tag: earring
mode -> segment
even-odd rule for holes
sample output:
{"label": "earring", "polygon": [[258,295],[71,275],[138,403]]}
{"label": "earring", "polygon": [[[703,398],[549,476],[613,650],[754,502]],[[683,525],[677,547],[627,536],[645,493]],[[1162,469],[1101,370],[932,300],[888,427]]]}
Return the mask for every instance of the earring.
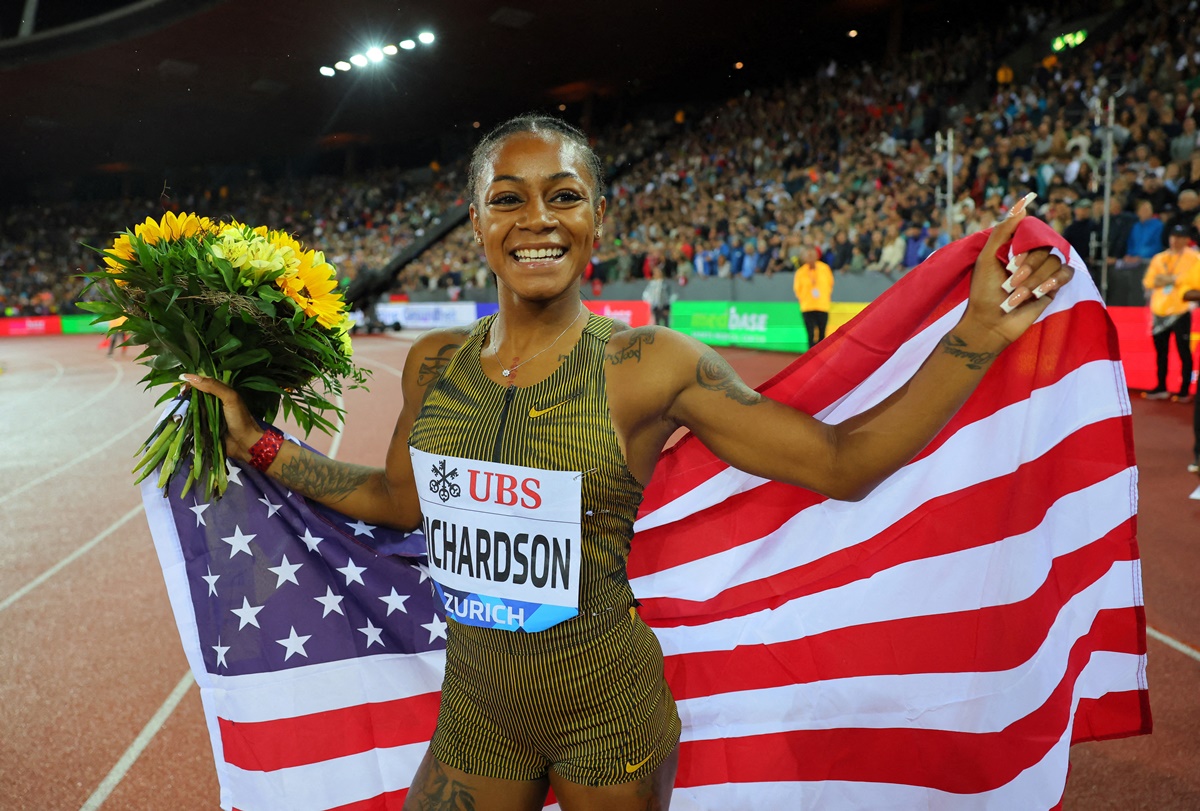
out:
{"label": "earring", "polygon": [[482,245],[483,243],[482,237],[478,233],[476,234],[475,235],[475,240],[477,244]]}

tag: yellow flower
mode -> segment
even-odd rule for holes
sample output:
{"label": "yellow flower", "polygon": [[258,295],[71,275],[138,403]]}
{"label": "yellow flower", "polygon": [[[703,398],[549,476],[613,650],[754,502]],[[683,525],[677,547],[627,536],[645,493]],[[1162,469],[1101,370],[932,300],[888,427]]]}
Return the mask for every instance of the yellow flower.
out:
{"label": "yellow flower", "polygon": [[149,245],[155,245],[162,237],[162,233],[158,222],[149,217],[147,217],[144,223],[135,225],[134,233]]}
{"label": "yellow flower", "polygon": [[338,326],[344,320],[344,303],[340,295],[334,292],[337,287],[334,268],[326,262],[321,252],[309,251],[300,256],[301,262],[294,273],[280,275],[275,281],[287,296],[293,299],[307,316],[316,316],[320,325],[327,328]]}
{"label": "yellow flower", "polygon": [[[115,239],[108,252],[126,261],[133,261],[135,255],[128,234],[122,234]],[[112,256],[104,255],[103,260],[109,273],[116,274],[123,272],[126,268],[120,261]],[[123,286],[127,284],[123,279],[115,279],[116,284]]]}

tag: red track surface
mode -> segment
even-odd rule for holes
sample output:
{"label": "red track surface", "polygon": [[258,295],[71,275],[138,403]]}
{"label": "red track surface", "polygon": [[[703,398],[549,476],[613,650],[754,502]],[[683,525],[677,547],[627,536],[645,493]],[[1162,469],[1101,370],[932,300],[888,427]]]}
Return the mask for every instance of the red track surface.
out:
{"label": "red track surface", "polygon": [[[100,807],[125,811],[217,810],[218,791],[197,689],[191,684],[136,490],[131,484],[132,455],[149,428],[154,398],[135,385],[140,373],[129,357],[106,358],[95,337],[64,336],[0,341],[0,572],[0,810],[70,811]],[[1075,747],[1073,769],[1063,806],[1067,811],[1194,810],[1200,805],[1200,663],[1154,639],[1149,640],[1151,697],[1156,726],[1153,736]],[[1172,403],[1134,401],[1135,436],[1141,473],[1140,531],[1148,622],[1155,630],[1200,649],[1200,604],[1193,597],[1200,570],[1200,503],[1186,497],[1200,481],[1184,472],[1190,449],[1190,409]],[[400,405],[399,373],[408,344],[385,337],[358,341],[359,360],[376,371],[371,393],[347,393],[349,417],[336,456],[349,461],[376,464]],[[723,352],[752,386],[763,382],[791,358],[776,354],[731,350]],[[169,712],[159,712],[178,685],[183,699]],[[317,434],[311,444],[328,452],[332,440]],[[98,787],[114,786],[100,806]],[[140,734],[148,743],[131,751]]]}

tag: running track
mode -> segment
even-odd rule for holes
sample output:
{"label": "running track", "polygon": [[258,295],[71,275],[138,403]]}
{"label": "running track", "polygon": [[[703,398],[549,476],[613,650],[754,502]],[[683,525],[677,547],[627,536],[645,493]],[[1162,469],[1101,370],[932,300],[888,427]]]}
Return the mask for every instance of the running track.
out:
{"label": "running track", "polygon": [[[216,811],[218,793],[199,698],[182,653],[137,492],[129,475],[133,454],[151,424],[154,398],[136,385],[141,373],[130,356],[108,359],[93,335],[0,341],[0,575],[0,808],[4,811],[70,811],[101,808],[123,811]],[[1068,811],[1193,811],[1200,806],[1200,604],[1193,596],[1200,576],[1200,503],[1186,497],[1199,482],[1184,471],[1190,445],[1190,410],[1175,404],[1134,400],[1134,424],[1141,475],[1140,531],[1148,622],[1157,633],[1149,640],[1151,696],[1157,731],[1152,736],[1076,747],[1064,807]],[[349,420],[337,441],[319,434],[309,439],[315,447],[349,461],[378,464],[381,440],[389,435],[400,404],[399,372],[409,343],[384,337],[358,340],[358,359],[376,371],[371,393],[348,392]],[[784,355],[732,350],[723,352],[751,385],[758,385],[791,359]]]}

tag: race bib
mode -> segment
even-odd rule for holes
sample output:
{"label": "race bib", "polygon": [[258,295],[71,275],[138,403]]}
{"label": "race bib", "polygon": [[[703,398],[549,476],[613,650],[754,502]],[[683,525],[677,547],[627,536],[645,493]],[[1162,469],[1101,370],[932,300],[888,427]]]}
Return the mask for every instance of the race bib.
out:
{"label": "race bib", "polygon": [[530,632],[544,630],[577,615],[581,556],[581,473],[553,471],[427,453],[409,446],[421,507],[431,576],[448,615],[463,624]]}

